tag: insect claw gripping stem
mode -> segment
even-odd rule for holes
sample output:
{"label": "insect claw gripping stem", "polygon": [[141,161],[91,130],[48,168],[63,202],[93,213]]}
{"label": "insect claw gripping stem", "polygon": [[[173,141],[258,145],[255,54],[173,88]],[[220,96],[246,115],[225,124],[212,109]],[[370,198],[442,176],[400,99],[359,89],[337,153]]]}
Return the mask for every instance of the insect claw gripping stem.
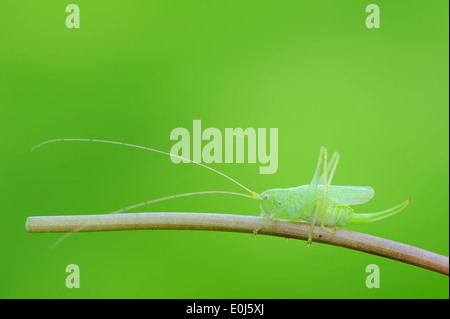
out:
{"label": "insect claw gripping stem", "polygon": [[330,228],[322,225],[321,224],[320,229],[323,231],[327,232],[331,234],[335,234],[335,232],[337,228],[336,227],[334,228]]}
{"label": "insect claw gripping stem", "polygon": [[267,221],[267,217],[261,224],[259,227],[254,230],[253,231],[252,236],[257,235],[258,235],[259,230],[260,230]]}

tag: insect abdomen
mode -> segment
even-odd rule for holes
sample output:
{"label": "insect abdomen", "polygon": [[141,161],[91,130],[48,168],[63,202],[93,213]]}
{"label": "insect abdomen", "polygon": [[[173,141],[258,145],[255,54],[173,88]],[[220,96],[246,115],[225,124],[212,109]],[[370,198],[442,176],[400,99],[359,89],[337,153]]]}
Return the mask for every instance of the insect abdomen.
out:
{"label": "insect abdomen", "polygon": [[[351,219],[351,216],[355,213],[351,207],[347,206],[329,205],[325,214],[324,226],[334,227],[339,226],[346,226]],[[321,224],[321,211],[319,211],[316,222],[316,224]],[[312,222],[314,217],[313,214],[306,220]]]}

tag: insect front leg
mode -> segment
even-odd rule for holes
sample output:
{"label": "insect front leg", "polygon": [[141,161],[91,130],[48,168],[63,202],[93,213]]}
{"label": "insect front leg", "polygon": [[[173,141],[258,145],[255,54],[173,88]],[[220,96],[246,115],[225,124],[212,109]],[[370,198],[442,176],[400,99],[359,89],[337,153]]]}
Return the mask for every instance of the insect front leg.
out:
{"label": "insect front leg", "polygon": [[[260,226],[253,231],[253,234],[256,235],[258,234],[259,230],[261,230],[263,226],[264,226],[267,221],[275,219],[278,214],[278,212],[275,212],[265,217],[264,221],[260,224]],[[266,214],[263,212],[262,211],[261,216],[263,216]]]}

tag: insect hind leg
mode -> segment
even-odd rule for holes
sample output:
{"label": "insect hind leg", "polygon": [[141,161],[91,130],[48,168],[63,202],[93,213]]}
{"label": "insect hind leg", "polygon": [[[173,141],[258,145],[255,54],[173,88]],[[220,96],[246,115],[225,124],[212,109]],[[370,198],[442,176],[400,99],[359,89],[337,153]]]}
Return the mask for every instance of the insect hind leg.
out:
{"label": "insect hind leg", "polygon": [[325,218],[327,210],[328,204],[327,206],[327,201],[328,181],[328,158],[327,151],[325,148],[323,155],[323,172],[324,170],[323,177],[323,193],[322,204],[321,221],[320,226],[321,230],[324,230],[325,226],[324,227]]}
{"label": "insect hind leg", "polygon": [[[336,170],[339,160],[340,156],[338,152],[334,152],[331,158],[328,162],[327,181],[327,185],[330,186]],[[319,185],[324,184],[325,173],[324,175],[323,173],[318,182]]]}
{"label": "insect hind leg", "polygon": [[328,177],[328,185],[331,185],[332,180],[334,176],[335,171],[339,161],[340,155],[338,152],[334,152],[330,161],[329,166],[330,164],[330,169]]}
{"label": "insect hind leg", "polygon": [[317,218],[319,210],[320,206],[321,208],[322,201],[319,201],[317,204],[317,205],[314,210],[313,220],[312,218],[310,229],[308,233],[308,238],[307,243],[308,247],[310,247],[312,243],[312,236],[314,228]]}
{"label": "insect hind leg", "polygon": [[323,169],[324,173],[319,180],[319,184],[323,184],[323,194],[322,203],[323,203],[322,207],[320,227],[321,230],[334,234],[336,229],[337,228],[330,228],[325,226],[325,220],[328,207],[327,195],[328,189],[330,185],[336,169],[340,156],[338,152],[334,152],[329,162],[328,160],[326,148],[323,155]]}
{"label": "insect hind leg", "polygon": [[304,196],[304,201],[305,203],[309,203],[313,201],[317,195],[316,193],[317,189],[317,185],[318,186],[321,179],[324,154],[324,152],[327,150],[323,147],[321,147],[318,160],[313,178]]}
{"label": "insect hind leg", "polygon": [[[322,147],[320,152],[319,159],[314,176],[309,189],[308,188],[308,192],[311,188],[314,191],[307,195],[314,197],[315,196],[321,197],[317,200],[317,204],[314,210],[314,214],[311,222],[311,226],[308,235],[308,246],[311,246],[312,240],[312,234],[320,211],[321,214],[320,227],[321,230],[329,232],[333,234],[335,231],[335,229],[330,229],[327,227],[325,227],[325,220],[328,206],[327,197],[328,187],[331,183],[333,177],[339,160],[339,153],[335,152],[332,156],[330,163],[330,167],[328,167],[328,153],[326,148]],[[323,194],[315,194],[318,185],[323,185]],[[318,177],[322,168],[322,173],[319,179]]]}

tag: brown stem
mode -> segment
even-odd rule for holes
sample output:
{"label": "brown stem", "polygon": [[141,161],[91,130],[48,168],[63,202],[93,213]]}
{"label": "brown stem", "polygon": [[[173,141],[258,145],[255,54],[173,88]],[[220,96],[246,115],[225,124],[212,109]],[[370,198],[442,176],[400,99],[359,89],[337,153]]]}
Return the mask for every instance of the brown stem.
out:
{"label": "brown stem", "polygon": [[[222,214],[190,213],[130,213],[127,214],[89,215],[71,216],[56,216],[28,217],[26,224],[27,232],[34,233],[93,231],[134,230],[154,229],[202,230],[225,231],[251,233],[263,222],[264,218],[251,216]],[[322,230],[316,225],[313,235],[313,241],[353,249],[407,263],[447,275],[449,275],[449,258],[438,254],[390,240],[352,231],[339,229],[333,234]],[[277,219],[267,222],[259,232],[261,234],[305,240],[308,238],[309,224]]]}

